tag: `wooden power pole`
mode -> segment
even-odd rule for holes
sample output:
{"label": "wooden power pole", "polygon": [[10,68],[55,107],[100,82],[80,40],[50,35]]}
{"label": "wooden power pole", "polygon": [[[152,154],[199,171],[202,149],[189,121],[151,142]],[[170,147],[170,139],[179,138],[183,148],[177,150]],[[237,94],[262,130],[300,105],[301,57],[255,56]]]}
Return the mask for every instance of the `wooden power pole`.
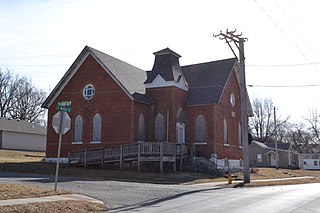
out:
{"label": "wooden power pole", "polygon": [[[248,131],[248,114],[247,109],[248,109],[246,84],[245,69],[244,43],[248,39],[242,37],[242,33],[240,34],[236,34],[236,30],[229,32],[227,28],[226,33],[221,32],[214,36],[226,41],[236,58],[239,60],[240,74],[240,85],[241,107],[241,135],[243,154],[243,176],[244,174],[243,183],[250,183],[250,176],[249,155]],[[236,54],[230,43],[233,43],[237,48],[239,52],[239,58]]]}

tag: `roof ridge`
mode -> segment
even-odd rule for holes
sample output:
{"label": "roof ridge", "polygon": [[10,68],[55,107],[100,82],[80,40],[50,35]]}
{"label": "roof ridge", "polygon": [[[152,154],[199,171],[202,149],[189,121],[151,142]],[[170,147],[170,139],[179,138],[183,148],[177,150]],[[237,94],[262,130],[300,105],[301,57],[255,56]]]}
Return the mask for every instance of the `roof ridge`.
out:
{"label": "roof ridge", "polygon": [[226,58],[228,59],[223,59],[212,61],[204,62],[200,63],[196,63],[187,65],[180,66],[182,67],[186,67],[191,66],[201,65],[213,63],[217,63],[226,61],[231,60],[235,60],[235,61],[238,59],[234,58]]}

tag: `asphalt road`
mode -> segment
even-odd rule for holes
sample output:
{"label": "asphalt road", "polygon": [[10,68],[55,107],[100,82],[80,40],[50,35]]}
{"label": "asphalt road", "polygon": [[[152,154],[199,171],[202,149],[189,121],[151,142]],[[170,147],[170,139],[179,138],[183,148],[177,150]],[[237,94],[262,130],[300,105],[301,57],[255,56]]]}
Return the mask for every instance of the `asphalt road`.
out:
{"label": "asphalt road", "polygon": [[[210,184],[194,185],[190,186],[182,185],[152,184],[114,181],[97,181],[68,178],[61,178],[57,188],[67,190],[93,197],[103,201],[110,207],[110,212],[211,212],[248,212],[265,212],[269,213],[274,212],[320,212],[320,183],[284,186],[263,187],[249,188],[222,188]],[[7,173],[0,173],[0,182],[11,182],[50,187],[54,187],[54,177],[35,175],[26,175]]]}

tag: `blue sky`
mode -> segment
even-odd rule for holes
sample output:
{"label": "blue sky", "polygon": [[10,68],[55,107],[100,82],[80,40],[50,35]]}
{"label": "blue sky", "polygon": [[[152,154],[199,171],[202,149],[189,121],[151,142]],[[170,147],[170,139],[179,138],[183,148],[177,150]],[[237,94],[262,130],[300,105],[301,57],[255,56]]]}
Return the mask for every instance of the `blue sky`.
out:
{"label": "blue sky", "polygon": [[[57,0],[53,1],[39,0],[0,0],[0,69],[8,69],[17,74],[29,77],[37,87],[48,91],[54,87],[84,47],[88,45],[145,70],[151,70],[154,58],[152,53],[162,49],[168,47],[181,55],[180,64],[185,65],[234,57],[226,43],[212,36],[215,33],[235,28],[250,40],[245,43],[247,84],[256,86],[247,88],[251,99],[258,98],[263,99],[268,98],[272,99],[278,110],[278,114],[284,116],[290,115],[294,121],[301,121],[308,113],[310,109],[318,108],[320,102],[318,96],[320,86],[307,86],[320,84],[320,45],[317,41],[320,16],[318,11],[320,3],[316,0],[301,1],[297,0],[279,0],[275,1],[251,0],[226,0],[222,1],[214,0],[201,0],[197,1],[183,0],[164,0],[160,1],[152,0]],[[300,87],[285,87],[287,86],[302,86]]]}

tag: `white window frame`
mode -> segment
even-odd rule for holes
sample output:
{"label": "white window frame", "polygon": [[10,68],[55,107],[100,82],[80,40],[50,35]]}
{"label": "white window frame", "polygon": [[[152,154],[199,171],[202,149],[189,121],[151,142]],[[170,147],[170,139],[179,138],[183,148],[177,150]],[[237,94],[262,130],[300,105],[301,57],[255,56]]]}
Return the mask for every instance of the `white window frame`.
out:
{"label": "white window frame", "polygon": [[196,119],[196,127],[195,131],[196,133],[195,144],[207,144],[206,137],[206,122],[204,116],[201,114],[199,114]]}
{"label": "white window frame", "polygon": [[100,144],[101,142],[101,120],[102,122],[101,115],[98,113],[96,113],[93,118],[92,129],[92,142],[91,140],[90,144]]}
{"label": "white window frame", "polygon": [[83,121],[82,116],[78,114],[75,119],[74,122],[74,132],[72,144],[74,145],[78,145],[83,144],[82,139],[83,141],[83,134],[82,136],[83,132]]}
{"label": "white window frame", "polygon": [[91,84],[87,84],[83,89],[83,96],[85,100],[91,100],[95,94],[95,87]]}
{"label": "white window frame", "polygon": [[230,146],[229,142],[228,127],[227,119],[225,118],[224,117],[223,126],[223,134],[224,146]]}
{"label": "white window frame", "polygon": [[164,141],[165,141],[165,138],[164,119],[163,115],[160,113],[158,113],[155,119],[155,141],[159,142]]}

